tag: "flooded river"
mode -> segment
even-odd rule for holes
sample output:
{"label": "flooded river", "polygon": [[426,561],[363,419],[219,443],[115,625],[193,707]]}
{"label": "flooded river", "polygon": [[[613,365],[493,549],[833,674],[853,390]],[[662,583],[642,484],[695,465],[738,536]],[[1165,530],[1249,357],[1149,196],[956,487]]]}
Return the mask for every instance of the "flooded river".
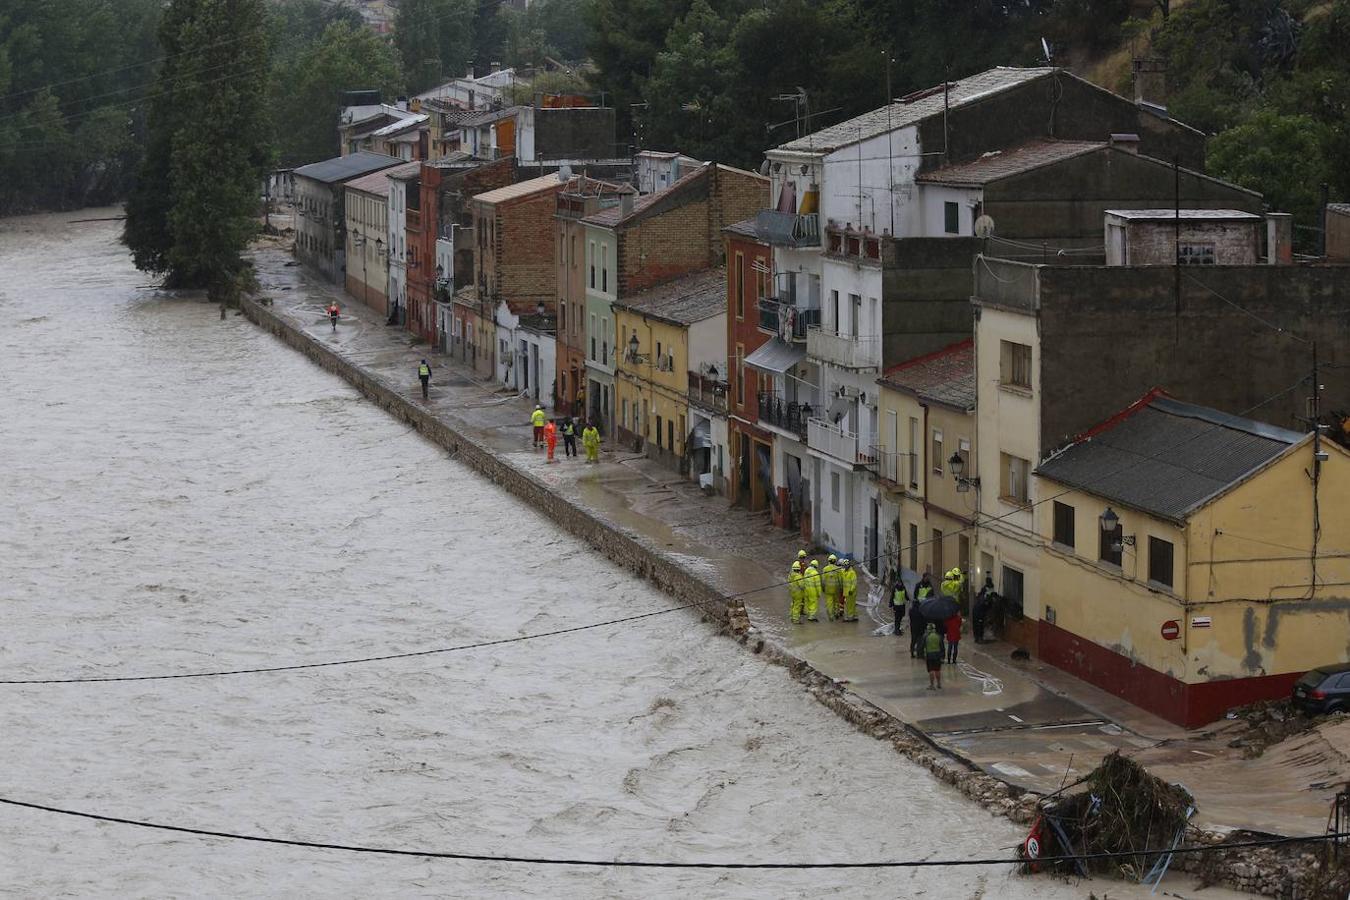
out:
{"label": "flooded river", "polygon": [[[214,307],[158,293],[116,242],[117,221],[75,222],[115,212],[0,220],[0,680],[173,673],[317,662],[504,638],[661,609],[672,603],[359,398],[356,392],[237,316],[221,322]],[[206,829],[335,843],[530,856],[799,862],[1004,856],[1023,830],[989,815],[820,706],[786,676],[682,612],[625,625],[447,655],[267,674],[134,682],[0,686],[0,797]],[[0,895],[13,896],[922,896],[926,898],[1144,896],[1121,885],[1024,881],[1003,868],[767,872],[561,868],[379,856],[201,838],[0,806]]]}

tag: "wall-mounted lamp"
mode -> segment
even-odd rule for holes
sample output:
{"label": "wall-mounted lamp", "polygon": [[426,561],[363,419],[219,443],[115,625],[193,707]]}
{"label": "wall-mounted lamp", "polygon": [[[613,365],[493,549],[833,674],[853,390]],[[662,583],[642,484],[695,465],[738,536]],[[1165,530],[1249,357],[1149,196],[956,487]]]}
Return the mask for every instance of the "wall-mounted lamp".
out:
{"label": "wall-mounted lamp", "polygon": [[979,489],[981,480],[977,477],[968,478],[964,477],[965,465],[965,459],[958,453],[954,453],[948,460],[948,464],[956,484],[956,488],[959,493],[968,492],[972,487]]}
{"label": "wall-mounted lamp", "polygon": [[649,364],[651,359],[650,355],[639,354],[639,342],[635,331],[630,337],[627,348],[627,359],[630,363],[637,364]]}
{"label": "wall-mounted lamp", "polygon": [[[1115,533],[1120,526],[1120,517],[1108,506],[1098,519],[1103,533],[1108,534]],[[1135,546],[1135,536],[1121,533],[1111,547],[1112,552],[1121,554],[1124,546]]]}

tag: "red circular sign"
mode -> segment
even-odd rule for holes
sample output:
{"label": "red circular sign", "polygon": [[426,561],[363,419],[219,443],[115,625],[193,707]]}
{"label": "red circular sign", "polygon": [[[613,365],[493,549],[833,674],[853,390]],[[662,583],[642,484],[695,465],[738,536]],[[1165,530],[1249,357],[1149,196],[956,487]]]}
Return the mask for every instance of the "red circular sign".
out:
{"label": "red circular sign", "polygon": [[1161,636],[1167,640],[1175,640],[1179,638],[1180,634],[1180,624],[1175,620],[1168,620],[1161,625]]}

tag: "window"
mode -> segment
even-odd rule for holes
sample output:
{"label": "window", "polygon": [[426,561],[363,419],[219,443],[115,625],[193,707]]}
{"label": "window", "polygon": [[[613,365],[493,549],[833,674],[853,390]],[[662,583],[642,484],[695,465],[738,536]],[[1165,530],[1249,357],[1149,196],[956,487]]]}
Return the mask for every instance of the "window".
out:
{"label": "window", "polygon": [[[676,448],[675,437],[675,424],[674,420],[667,420],[667,441],[668,449],[674,452]],[[680,431],[681,435],[685,434],[684,421],[683,415],[679,418]]]}
{"label": "window", "polygon": [[744,255],[738,251],[735,255],[735,292],[736,316],[739,320],[744,318],[745,306],[745,284]]}
{"label": "window", "polygon": [[918,485],[919,457],[920,458],[918,441],[919,435],[919,420],[915,417],[909,417],[909,486],[916,489]]}
{"label": "window", "polygon": [[909,568],[914,571],[917,571],[918,565],[918,528],[916,524],[911,523],[908,530],[909,552]]}
{"label": "window", "polygon": [[831,507],[834,512],[840,512],[840,507],[841,481],[839,472],[831,472]]}
{"label": "window", "polygon": [[943,541],[944,535],[941,530],[936,528],[932,530],[931,557],[932,562],[931,567],[935,573],[944,573],[946,569],[944,564]]}
{"label": "window", "polygon": [[1174,586],[1173,546],[1171,542],[1150,535],[1148,545],[1149,561],[1149,582],[1170,588]]}
{"label": "window", "polygon": [[850,310],[849,335],[855,338],[860,335],[860,324],[862,299],[860,295],[854,294],[849,294]]}
{"label": "window", "polygon": [[662,343],[657,340],[656,345],[655,359],[659,367],[663,360]]}
{"label": "window", "polygon": [[737,344],[735,347],[735,376],[737,404],[743,407],[745,403],[745,398],[746,376],[744,370],[744,365],[745,349],[743,344]]}
{"label": "window", "polygon": [[628,402],[627,398],[623,398],[620,402],[621,409],[620,418],[620,422],[627,423],[628,421]]}
{"label": "window", "polygon": [[1122,561],[1123,539],[1123,524],[1118,521],[1116,527],[1111,531],[1106,531],[1099,529],[1100,538],[1099,549],[1099,557],[1100,561],[1120,568]]}
{"label": "window", "polygon": [[1000,377],[1003,384],[1030,389],[1032,385],[1031,380],[1031,346],[1009,341],[1001,341],[1001,354]]}
{"label": "window", "polygon": [[1006,453],[1001,453],[1001,476],[1000,495],[1005,501],[1016,504],[1026,504],[1028,500],[1028,489],[1029,461]]}
{"label": "window", "polygon": [[595,242],[591,241],[589,247],[589,285],[592,289],[596,287]]}
{"label": "window", "polygon": [[566,332],[567,312],[566,302],[560,299],[559,304],[559,317],[560,331]]}
{"label": "window", "polygon": [[946,201],[944,204],[944,232],[947,234],[960,234],[959,222],[960,218],[958,202]]}
{"label": "window", "polygon": [[1073,506],[1054,501],[1053,506],[1053,542],[1062,546],[1069,548],[1075,547],[1075,510]]}
{"label": "window", "polygon": [[1002,572],[1002,587],[1001,592],[1004,602],[1005,615],[1015,620],[1023,618],[1024,598],[1024,580],[1022,571],[1003,565]]}
{"label": "window", "polygon": [[839,294],[837,290],[830,291],[831,315],[830,324],[837,334],[841,331]]}
{"label": "window", "polygon": [[932,450],[931,457],[933,470],[934,474],[941,476],[943,473],[943,467],[945,459],[943,448],[943,434],[941,430],[934,428],[932,431]]}
{"label": "window", "polygon": [[658,448],[662,448],[662,416],[658,414],[655,416],[656,428],[656,443]]}
{"label": "window", "polygon": [[971,449],[970,442],[967,438],[959,438],[957,454],[963,462],[963,470],[966,478],[973,478],[974,474],[971,469],[970,464]]}
{"label": "window", "polygon": [[591,360],[594,361],[598,359],[597,354],[597,330],[596,315],[592,313],[589,320],[590,346],[590,351],[589,355]]}
{"label": "window", "polygon": [[604,244],[601,248],[602,280],[601,291],[608,291],[608,275],[607,256],[608,246]]}
{"label": "window", "polygon": [[1178,257],[1177,261],[1179,265],[1216,265],[1215,245],[1211,243],[1180,243],[1177,249]]}

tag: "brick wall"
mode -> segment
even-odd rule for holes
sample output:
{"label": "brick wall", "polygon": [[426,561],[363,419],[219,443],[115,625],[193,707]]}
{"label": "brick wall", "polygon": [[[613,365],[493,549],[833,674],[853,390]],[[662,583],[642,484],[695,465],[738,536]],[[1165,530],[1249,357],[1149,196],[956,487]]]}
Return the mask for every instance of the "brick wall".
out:
{"label": "brick wall", "polygon": [[708,207],[709,201],[704,197],[644,219],[620,231],[618,237],[618,296],[624,297],[698,269],[707,268],[710,264],[708,228],[710,219]]}
{"label": "brick wall", "polygon": [[760,211],[770,205],[769,178],[753,173],[717,166],[712,173],[714,202],[710,209],[710,252],[713,260],[720,261],[724,250],[722,239],[722,229],[729,225],[752,218]]}
{"label": "brick wall", "polygon": [[501,299],[514,303],[528,303],[531,307],[541,302],[550,310],[554,310],[557,293],[557,273],[555,256],[556,228],[555,216],[557,190],[545,190],[508,203],[498,204],[495,242],[497,285]]}
{"label": "brick wall", "polygon": [[[728,234],[725,239],[727,271],[727,349],[731,367],[728,379],[730,393],[729,410],[750,421],[757,421],[757,393],[760,388],[756,371],[743,366],[740,360],[770,340],[771,336],[759,329],[758,285],[760,281],[754,269],[754,262],[758,258],[765,267],[771,265],[772,252],[770,247],[746,237]],[[735,270],[738,252],[744,265],[744,318],[737,318],[737,274]],[[738,375],[743,375],[745,404],[741,404],[741,397],[738,388]],[[737,357],[738,348],[743,352],[744,356]]]}

